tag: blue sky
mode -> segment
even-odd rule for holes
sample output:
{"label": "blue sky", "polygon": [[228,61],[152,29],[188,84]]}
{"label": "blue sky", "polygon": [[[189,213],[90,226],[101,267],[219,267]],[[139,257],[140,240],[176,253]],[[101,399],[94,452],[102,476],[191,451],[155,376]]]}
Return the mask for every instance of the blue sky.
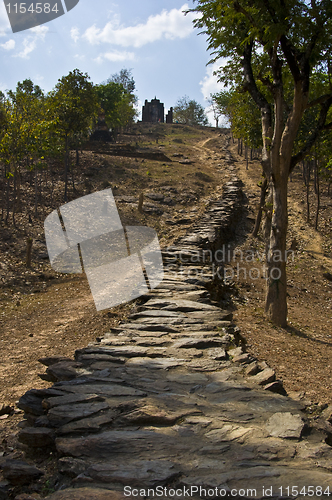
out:
{"label": "blue sky", "polygon": [[205,97],[221,88],[212,73],[214,68],[206,65],[209,59],[205,35],[198,35],[192,24],[193,14],[184,15],[182,11],[193,6],[193,0],[124,0],[120,2],[107,0],[80,0],[77,6],[63,16],[41,26],[13,34],[10,27],[3,1],[0,5],[0,57],[1,65],[0,90],[14,89],[18,81],[30,78],[46,91],[51,90],[59,78],[76,68],[88,73],[93,83],[100,83],[123,68],[131,69],[136,83],[136,91],[141,105],[145,99],[150,100],[156,96],[164,103],[167,109],[175,104],[178,98],[187,95],[204,106],[208,106]]}

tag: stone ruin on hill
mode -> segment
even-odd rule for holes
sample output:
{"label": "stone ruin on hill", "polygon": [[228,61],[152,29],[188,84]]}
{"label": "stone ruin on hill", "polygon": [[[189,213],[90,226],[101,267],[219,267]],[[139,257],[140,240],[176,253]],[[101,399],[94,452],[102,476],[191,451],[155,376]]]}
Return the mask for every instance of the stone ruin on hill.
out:
{"label": "stone ruin on hill", "polygon": [[[156,97],[149,102],[146,99],[144,105],[142,108],[142,122],[155,123],[159,123],[157,122],[163,123],[165,122],[164,109],[164,104],[159,101]],[[166,116],[166,123],[173,123],[173,108],[171,107]]]}

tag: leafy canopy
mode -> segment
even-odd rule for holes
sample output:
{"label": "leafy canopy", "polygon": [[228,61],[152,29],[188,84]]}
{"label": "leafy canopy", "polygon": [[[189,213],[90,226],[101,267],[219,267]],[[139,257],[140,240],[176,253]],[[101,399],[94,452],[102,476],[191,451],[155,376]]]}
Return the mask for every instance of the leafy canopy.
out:
{"label": "leafy canopy", "polygon": [[[305,122],[307,116],[306,109],[316,107],[315,116],[310,132],[302,149],[293,159],[292,166],[311,148],[322,130],[332,127],[328,117],[328,111],[332,103],[331,55],[332,43],[332,2],[328,0],[239,0],[197,0],[195,9],[190,10],[198,13],[194,25],[207,35],[209,49],[212,55],[211,63],[221,58],[226,58],[227,62],[218,72],[220,80],[233,91],[239,92],[248,91],[261,113],[261,118],[266,120],[264,133],[272,145],[281,140],[282,130],[293,131],[289,139],[294,144],[302,117]],[[322,75],[318,93],[316,85],[312,85],[316,75]],[[270,147],[266,141],[265,147]]]}
{"label": "leafy canopy", "polygon": [[204,108],[198,103],[194,99],[189,99],[188,95],[178,99],[178,100],[174,108],[173,116],[175,121],[182,124],[193,125],[208,125],[208,120],[205,114]]}

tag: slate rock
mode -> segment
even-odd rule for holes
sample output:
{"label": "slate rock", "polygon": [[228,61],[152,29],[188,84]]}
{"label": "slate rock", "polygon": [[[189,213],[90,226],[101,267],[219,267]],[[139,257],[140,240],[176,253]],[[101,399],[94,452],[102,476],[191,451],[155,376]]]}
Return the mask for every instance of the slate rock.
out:
{"label": "slate rock", "polygon": [[24,461],[14,460],[7,460],[3,468],[3,474],[4,478],[14,485],[17,486],[28,484],[40,478],[44,473],[35,467],[30,465]]}
{"label": "slate rock", "polygon": [[116,411],[110,410],[108,411],[102,412],[102,414],[85,418],[81,418],[78,420],[74,420],[57,428],[56,433],[58,436],[68,434],[81,434],[85,432],[97,432],[101,430],[105,426],[108,424],[112,424],[116,415]]}
{"label": "slate rock", "polygon": [[242,353],[244,354],[237,355],[233,357],[232,361],[235,363],[244,364],[248,364],[253,360],[252,356],[251,356],[247,353]]}
{"label": "slate rock", "polygon": [[57,492],[52,494],[47,497],[48,500],[123,500],[126,498],[123,493],[118,491],[114,491],[107,489],[81,487],[83,488],[70,488],[63,490]]}
{"label": "slate rock", "polygon": [[48,418],[52,426],[57,427],[66,424],[71,421],[80,419],[88,417],[101,411],[110,408],[106,402],[94,402],[90,403],[67,405],[58,406],[51,408],[48,412]]}
{"label": "slate rock", "polygon": [[67,361],[61,361],[57,363],[51,365],[47,368],[46,373],[49,378],[49,380],[55,382],[65,380],[71,380],[77,377],[78,374],[76,368],[82,367],[82,364],[77,362],[78,361],[71,360]]}
{"label": "slate rock", "polygon": [[258,384],[259,385],[265,385],[275,381],[275,373],[273,369],[269,368],[265,368],[264,370],[253,376],[252,376],[250,380]]}
{"label": "slate rock", "polygon": [[207,438],[212,441],[219,442],[227,441],[239,440],[253,431],[253,428],[249,427],[245,427],[237,425],[231,424],[225,424],[222,428],[209,431],[206,435]]}
{"label": "slate rock", "polygon": [[[138,456],[144,459],[143,455],[151,456],[151,450],[155,449],[160,453],[182,454],[188,450],[189,445],[179,441],[177,436],[172,437],[162,432],[160,428],[149,427],[149,430],[109,430],[101,433],[75,438],[56,438],[56,447],[60,455],[72,456],[76,458],[85,457],[92,459],[98,459],[98,461],[108,460],[114,460],[114,456],[118,456],[123,454],[128,457]],[[135,446],[132,445],[135,440]]]}
{"label": "slate rock", "polygon": [[[16,495],[14,500],[42,500],[42,497],[37,493],[31,494],[23,493],[23,494]],[[0,495],[0,500],[2,500],[1,493]],[[6,500],[7,500],[8,497],[6,497]]]}
{"label": "slate rock", "polygon": [[264,386],[264,390],[267,390],[274,393],[281,394],[279,395],[287,396],[287,393],[283,386],[283,384],[281,380],[277,380],[277,381],[272,382]]}
{"label": "slate rock", "polygon": [[0,416],[7,415],[9,415],[14,412],[14,408],[11,406],[7,404],[0,404]]}
{"label": "slate rock", "polygon": [[68,358],[69,357],[57,356],[52,356],[48,357],[44,357],[37,360],[42,364],[46,366],[50,366],[57,363],[67,361],[72,362],[72,359]]}
{"label": "slate rock", "polygon": [[19,432],[18,437],[19,442],[27,445],[32,448],[47,447],[52,446],[54,442],[55,437],[54,430],[50,428],[42,427],[26,427]]}
{"label": "slate rock", "polygon": [[160,193],[146,193],[145,196],[150,199],[160,202],[164,200],[164,195]]}
{"label": "slate rock", "polygon": [[19,400],[17,404],[18,408],[22,409],[27,413],[32,414],[38,416],[44,414],[44,409],[42,405],[42,395],[35,390],[31,389],[24,394]]}
{"label": "slate rock", "polygon": [[120,422],[126,425],[130,425],[135,426],[135,425],[144,426],[150,425],[157,426],[170,426],[174,425],[176,421],[180,418],[184,416],[185,412],[175,411],[170,411],[151,405],[145,405],[120,417]]}
{"label": "slate rock", "polygon": [[95,482],[108,483],[113,482],[131,486],[142,487],[146,488],[172,481],[180,474],[179,468],[172,462],[165,460],[137,460],[124,463],[109,463],[95,464],[88,468],[86,474],[93,478]]}
{"label": "slate rock", "polygon": [[214,337],[210,338],[198,337],[194,338],[185,338],[174,343],[173,346],[175,348],[188,349],[186,348],[206,349],[212,347],[219,347],[224,346],[224,344],[222,340]]}
{"label": "slate rock", "polygon": [[127,365],[142,365],[147,368],[156,369],[167,369],[175,367],[180,365],[185,360],[183,359],[172,358],[172,357],[166,359],[160,358],[140,358],[132,358],[128,360]]}
{"label": "slate rock", "polygon": [[257,361],[253,361],[247,365],[244,371],[245,375],[250,376],[256,375],[260,370],[259,365]]}
{"label": "slate rock", "polygon": [[[142,397],[146,396],[146,393],[140,390],[130,387],[122,385],[109,383],[105,383],[101,382],[100,384],[96,383],[88,383],[76,385],[72,385],[70,384],[62,386],[64,391],[73,393],[78,394],[97,394],[103,397],[122,397],[138,396]],[[133,362],[136,360],[141,358],[134,358],[128,362]],[[142,358],[144,359],[150,359],[148,358]]]}
{"label": "slate rock", "polygon": [[265,426],[270,436],[282,438],[300,439],[305,424],[300,415],[296,414],[295,415],[289,412],[277,412],[269,418]]}
{"label": "slate rock", "polygon": [[58,406],[74,404],[79,403],[90,403],[96,401],[100,402],[105,400],[100,395],[94,394],[65,394],[67,395],[57,397],[53,397],[43,400],[43,408],[48,409]]}
{"label": "slate rock", "polygon": [[74,478],[80,474],[84,473],[87,468],[88,465],[84,460],[76,458],[68,457],[63,457],[58,460],[58,469],[61,474],[65,474],[69,476]]}

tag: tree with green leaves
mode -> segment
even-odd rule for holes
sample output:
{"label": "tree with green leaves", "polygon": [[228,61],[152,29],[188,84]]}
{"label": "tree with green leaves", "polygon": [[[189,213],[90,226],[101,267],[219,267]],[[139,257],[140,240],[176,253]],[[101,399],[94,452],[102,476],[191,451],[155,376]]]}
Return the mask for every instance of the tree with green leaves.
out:
{"label": "tree with green leaves", "polygon": [[113,74],[107,81],[107,83],[112,82],[119,84],[121,84],[126,91],[130,94],[134,95],[134,93],[136,86],[134,79],[132,75],[132,69],[129,70],[125,68],[120,70],[120,73]]}
{"label": "tree with green leaves", "polygon": [[220,106],[217,99],[216,98],[216,94],[210,94],[210,98],[208,100],[211,110],[213,114],[213,117],[215,121],[216,127],[217,129],[219,126],[219,120],[222,115],[224,115],[223,110]]}
{"label": "tree with green leaves", "polygon": [[[268,317],[273,323],[284,327],[287,323],[286,254],[288,177],[297,163],[302,160],[324,130],[332,127],[328,114],[332,101],[331,68],[329,59],[332,46],[332,3],[328,0],[256,0],[235,0],[231,2],[224,0],[197,0],[195,25],[207,35],[209,48],[215,61],[222,57],[228,59],[228,63],[220,69],[220,80],[233,89],[240,89],[249,93],[260,113],[262,129],[262,165],[269,187],[266,232],[268,277],[265,309]],[[300,150],[293,148],[307,109],[318,109],[314,124]],[[318,72],[327,75],[326,83],[322,87],[318,96],[311,93],[311,78]]]}
{"label": "tree with green leaves", "polygon": [[[15,91],[8,91],[7,98],[3,98],[6,119],[0,145],[0,157],[3,164],[5,165],[7,181],[7,192],[9,192],[9,185],[12,178],[14,182],[13,221],[15,225],[15,212],[20,211],[21,207],[20,199],[21,191],[21,178],[23,165],[28,170],[33,169],[37,159],[43,154],[44,140],[43,126],[44,122],[45,106],[45,97],[39,86],[34,84],[29,78],[22,82],[18,82]],[[8,222],[9,204],[8,198],[6,222]]]}
{"label": "tree with green leaves", "polygon": [[54,90],[50,93],[50,101],[51,113],[53,116],[53,125],[55,130],[60,136],[63,141],[64,147],[65,181],[65,185],[64,200],[67,201],[68,193],[69,146],[71,141],[78,134],[87,134],[92,125],[97,114],[98,108],[95,91],[88,75],[83,73],[77,69],[75,69],[67,75],[58,80]]}
{"label": "tree with green leaves", "polygon": [[179,123],[193,126],[197,125],[201,125],[205,126],[208,125],[208,120],[205,114],[205,110],[198,102],[194,100],[189,98],[187,95],[183,97],[178,99],[174,108],[173,115],[174,121]]}
{"label": "tree with green leaves", "polygon": [[105,120],[109,128],[111,128],[114,135],[116,136],[118,130],[127,126],[133,121],[136,114],[136,111],[134,105],[136,101],[136,97],[128,91],[125,88],[122,83],[120,83],[109,80],[108,82],[97,85],[94,88],[100,111],[105,114]]}

